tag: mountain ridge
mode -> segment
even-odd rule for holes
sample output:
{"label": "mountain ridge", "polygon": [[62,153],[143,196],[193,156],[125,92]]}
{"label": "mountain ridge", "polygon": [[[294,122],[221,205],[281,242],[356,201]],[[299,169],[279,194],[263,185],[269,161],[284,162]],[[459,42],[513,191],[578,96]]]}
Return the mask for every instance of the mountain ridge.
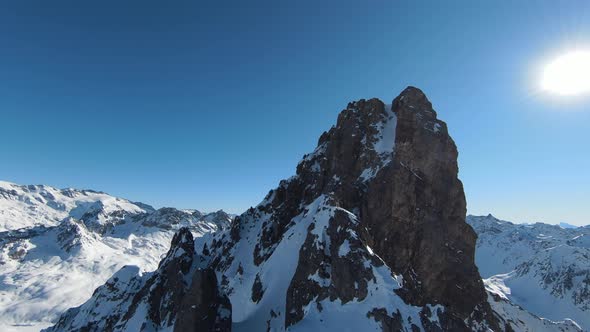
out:
{"label": "mountain ridge", "polygon": [[[502,317],[501,311],[519,317],[527,313],[510,307],[510,302],[496,302],[493,309],[474,261],[476,240],[475,232],[465,221],[465,200],[462,185],[458,178],[457,151],[444,122],[440,121],[424,93],[417,88],[407,87],[390,105],[376,99],[353,101],[339,115],[336,125],[320,136],[317,148],[297,165],[296,175],[279,183],[260,204],[235,218],[229,228],[203,237],[193,250],[183,247],[189,240],[172,247],[158,269],[150,276],[128,275],[126,283],[140,285],[136,288],[116,291],[115,298],[125,299],[109,305],[110,311],[100,310],[103,296],[110,297],[108,287],[79,307],[69,309],[49,331],[68,330],[98,331],[136,329],[170,331],[174,330],[199,331],[197,322],[206,316],[208,330],[309,330],[346,328],[356,330],[455,330],[526,330],[525,323],[512,317]],[[547,322],[539,325],[548,330],[580,330],[573,324]],[[539,318],[526,316],[535,323]],[[180,273],[170,274],[171,267]]]}

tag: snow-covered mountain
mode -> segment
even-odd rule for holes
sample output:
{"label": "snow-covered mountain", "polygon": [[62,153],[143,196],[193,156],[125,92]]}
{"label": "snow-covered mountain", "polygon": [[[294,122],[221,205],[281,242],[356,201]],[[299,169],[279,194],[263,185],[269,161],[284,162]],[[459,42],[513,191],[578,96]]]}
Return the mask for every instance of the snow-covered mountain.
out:
{"label": "snow-covered mountain", "polygon": [[560,222],[559,225],[560,227],[565,228],[569,228],[569,229],[573,228],[577,228],[579,226],[574,225],[564,222]]}
{"label": "snow-covered mountain", "polygon": [[94,290],[125,265],[135,265],[138,273],[155,270],[163,256],[169,248],[174,233],[182,227],[188,227],[195,237],[224,228],[230,224],[232,218],[223,211],[207,214],[193,210],[183,211],[170,208],[155,209],[145,204],[135,203],[103,193],[86,190],[58,189],[46,186],[22,186],[6,182],[0,182],[0,222],[3,228],[0,234],[0,331],[23,330],[37,330],[50,325],[68,308],[79,305],[88,299]]}
{"label": "snow-covered mountain", "polygon": [[58,189],[49,186],[39,185],[18,185],[7,182],[0,181],[0,231],[8,231],[37,226],[55,226],[68,217],[87,220],[87,224],[93,228],[100,229],[110,224],[115,224],[125,215],[152,212],[153,208],[147,205],[134,203],[127,200],[111,196],[105,193],[90,190]]}
{"label": "snow-covered mountain", "polygon": [[582,227],[565,227],[541,223],[529,224],[517,224],[497,219],[491,215],[486,216],[468,216],[467,221],[478,234],[476,257],[476,262],[488,288],[505,297],[536,315],[554,320],[573,319],[586,330],[590,330],[590,226]]}
{"label": "snow-covered mountain", "polygon": [[558,323],[538,318],[512,303],[492,289],[486,290],[474,261],[476,234],[465,221],[466,205],[462,185],[458,178],[457,151],[444,122],[438,120],[431,104],[419,89],[409,87],[388,106],[377,99],[355,101],[339,114],[337,124],[320,137],[317,148],[298,164],[295,176],[281,182],[260,204],[234,219],[230,228],[195,239],[188,229],[182,228],[175,235],[170,249],[155,272],[142,274],[137,268],[124,267],[95,292],[83,305],[68,310],[49,331],[304,331],[331,330],[356,331],[533,331],[580,331],[574,322],[568,321]]}

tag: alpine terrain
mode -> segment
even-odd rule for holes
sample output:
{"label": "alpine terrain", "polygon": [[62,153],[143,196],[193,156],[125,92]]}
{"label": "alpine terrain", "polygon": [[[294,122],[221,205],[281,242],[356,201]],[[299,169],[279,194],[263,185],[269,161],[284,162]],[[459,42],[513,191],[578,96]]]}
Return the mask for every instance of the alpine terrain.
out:
{"label": "alpine terrain", "polygon": [[[373,99],[351,102],[339,115],[336,125],[321,135],[317,148],[297,165],[296,175],[279,183],[260,204],[232,220],[231,226],[196,239],[189,228],[180,228],[173,237],[170,248],[155,271],[143,273],[136,267],[123,267],[93,293],[88,301],[64,313],[48,331],[300,331],[338,330],[355,331],[578,331],[579,327],[571,321],[555,322],[537,318],[498,293],[487,291],[475,263],[476,233],[465,221],[466,205],[462,184],[458,178],[457,150],[444,122],[440,121],[427,98],[418,88],[408,87],[389,104]],[[102,221],[93,220],[87,228],[109,232]]]}
{"label": "alpine terrain", "polygon": [[80,305],[90,297],[94,289],[105,282],[117,271],[127,265],[138,274],[155,270],[159,262],[168,249],[174,233],[180,229],[188,229],[195,237],[222,229],[230,224],[231,217],[222,211],[204,215],[196,210],[184,211],[168,208],[156,210],[149,206],[89,190],[58,189],[47,186],[22,186],[6,182],[0,182],[0,331],[25,330],[39,330],[52,324],[69,307]]}
{"label": "alpine terrain", "polygon": [[497,219],[491,215],[486,216],[468,216],[467,221],[478,234],[476,254],[476,261],[487,289],[501,297],[506,298],[537,315],[554,320],[573,319],[585,330],[590,330],[590,226],[580,227],[564,227],[540,223],[530,224],[515,224]]}

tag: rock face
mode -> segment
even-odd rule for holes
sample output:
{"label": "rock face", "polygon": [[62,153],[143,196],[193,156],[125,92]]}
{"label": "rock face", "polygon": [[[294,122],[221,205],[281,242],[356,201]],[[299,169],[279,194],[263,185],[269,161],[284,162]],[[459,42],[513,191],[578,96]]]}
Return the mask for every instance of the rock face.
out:
{"label": "rock face", "polygon": [[[445,123],[436,119],[436,114],[431,104],[419,89],[409,88],[394,100],[391,106],[374,99],[353,104],[340,116],[338,124],[323,138],[331,144],[325,155],[328,161],[327,169],[337,171],[327,177],[336,177],[347,183],[342,187],[353,187],[335,195],[338,206],[350,211],[357,211],[360,220],[361,238],[392,271],[403,276],[404,286],[396,291],[408,303],[418,306],[429,304],[441,304],[446,307],[445,324],[456,329],[464,325],[463,321],[473,316],[493,324],[494,320],[487,305],[483,286],[474,263],[475,234],[464,220],[466,209],[465,199],[461,182],[457,179],[457,148],[447,132]],[[392,112],[396,120],[394,149],[382,151],[384,132],[375,140],[372,149],[366,143],[372,140],[362,136],[362,130],[355,132],[357,122],[363,123],[370,137],[376,138],[371,129],[388,127],[388,122],[381,120],[390,117]],[[364,176],[367,169],[376,163],[379,167],[371,169],[371,177]],[[368,154],[369,164],[356,163]],[[349,152],[344,149],[355,146],[360,147]],[[452,317],[460,317],[461,321],[452,322]],[[354,192],[356,197],[349,197],[348,192]]]}
{"label": "rock face", "polygon": [[228,298],[220,294],[217,287],[218,283],[216,275],[214,271],[209,268],[204,270],[197,270],[194,275],[192,283],[187,293],[183,298],[181,307],[178,313],[176,322],[174,326],[174,331],[182,332],[199,331],[227,331],[231,330],[231,304]]}
{"label": "rock face", "polygon": [[[361,257],[370,255],[363,249],[367,246],[396,274],[402,276],[405,284],[395,292],[409,304],[422,307],[428,304],[442,304],[445,308],[443,328],[470,328],[462,321],[472,319],[495,325],[474,260],[475,234],[465,222],[466,205],[462,185],[458,179],[457,150],[447,131],[445,123],[438,120],[431,104],[420,90],[409,87],[388,106],[376,99],[364,100],[350,104],[340,115],[336,126],[322,136],[315,152],[307,157],[298,165],[296,177],[285,183],[268,196],[268,203],[259,205],[259,210],[273,213],[272,223],[262,233],[262,242],[254,261],[263,261],[284,234],[292,219],[302,212],[301,203],[306,204],[323,195],[329,198],[329,204],[353,212],[355,221],[351,222],[344,212],[339,211],[333,216],[327,229],[331,244],[329,254],[322,248],[314,248],[313,232],[309,231],[299,257],[298,267],[287,297],[287,326],[297,323],[302,317],[304,306],[320,292],[319,301],[324,298],[337,299],[347,302],[354,298],[363,299],[367,296],[367,281],[373,277],[369,268],[364,267]],[[321,291],[304,292],[303,299],[297,298],[301,288],[320,289],[309,277],[317,272],[332,281]],[[354,250],[343,258],[337,256],[337,248],[345,241]],[[358,238],[347,239],[349,230],[354,230]],[[349,287],[355,282],[360,286],[357,290]]]}
{"label": "rock face", "polygon": [[[390,105],[375,99],[352,102],[340,114],[336,125],[322,135],[314,152],[304,157],[297,167],[296,175],[282,182],[258,205],[233,220],[231,227],[204,239],[204,244],[195,245],[194,255],[188,247],[180,255],[169,253],[164,262],[179,255],[186,258],[186,266],[168,270],[164,263],[154,275],[134,279],[137,285],[120,297],[144,304],[144,309],[118,304],[120,315],[102,315],[101,321],[115,321],[114,330],[148,330],[173,326],[175,330],[233,330],[238,331],[301,330],[308,331],[345,329],[359,331],[375,330],[394,331],[479,331],[520,329],[492,309],[474,261],[476,235],[465,222],[465,199],[461,182],[457,178],[457,150],[447,131],[445,123],[437,119],[431,104],[419,89],[408,87]],[[54,329],[80,329],[76,322],[85,319],[78,309],[72,309]],[[92,307],[100,298],[96,295],[81,307],[89,309],[84,315],[96,314]]]}
{"label": "rock face", "polygon": [[360,208],[360,215],[368,230],[367,242],[394,272],[401,273],[406,281],[405,288],[397,292],[409,302],[421,306],[429,303],[442,304],[463,320],[469,317],[474,312],[480,315],[477,319],[490,319],[482,283],[474,261],[475,234],[465,222],[466,205],[462,184],[458,179],[457,148],[447,132],[446,124],[438,120],[432,106],[421,91],[409,88],[393,102],[393,110],[398,118],[397,133],[395,143],[395,161],[389,164],[368,185],[366,198]]}

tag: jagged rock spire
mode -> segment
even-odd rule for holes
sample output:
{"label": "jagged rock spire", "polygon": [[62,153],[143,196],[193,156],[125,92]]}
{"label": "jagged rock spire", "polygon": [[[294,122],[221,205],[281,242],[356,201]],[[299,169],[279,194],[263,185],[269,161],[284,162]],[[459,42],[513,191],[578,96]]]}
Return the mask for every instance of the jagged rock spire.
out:
{"label": "jagged rock spire", "polygon": [[[236,330],[282,330],[302,324],[311,329],[331,329],[345,320],[350,329],[365,330],[380,326],[385,330],[499,330],[500,326],[488,303],[482,282],[474,262],[475,233],[465,222],[465,198],[462,185],[458,178],[457,150],[444,122],[440,121],[424,93],[416,88],[408,87],[388,105],[377,99],[361,100],[349,104],[339,115],[336,125],[320,137],[317,148],[299,163],[295,177],[283,181],[256,207],[234,219],[230,228],[209,239],[206,252],[194,253],[191,268],[171,271],[165,262],[146,283],[133,297],[140,303],[156,303],[149,308],[160,308],[157,315],[150,311],[145,321],[153,326],[168,326],[175,322],[188,329],[206,315],[205,311],[191,312],[190,303],[199,303],[200,308],[214,308],[216,318],[208,321],[209,326],[229,328],[227,316]],[[202,290],[204,284],[214,288],[211,293]],[[182,233],[172,242],[183,243]],[[164,260],[182,255],[177,252]],[[130,322],[133,315],[125,314]]]}

